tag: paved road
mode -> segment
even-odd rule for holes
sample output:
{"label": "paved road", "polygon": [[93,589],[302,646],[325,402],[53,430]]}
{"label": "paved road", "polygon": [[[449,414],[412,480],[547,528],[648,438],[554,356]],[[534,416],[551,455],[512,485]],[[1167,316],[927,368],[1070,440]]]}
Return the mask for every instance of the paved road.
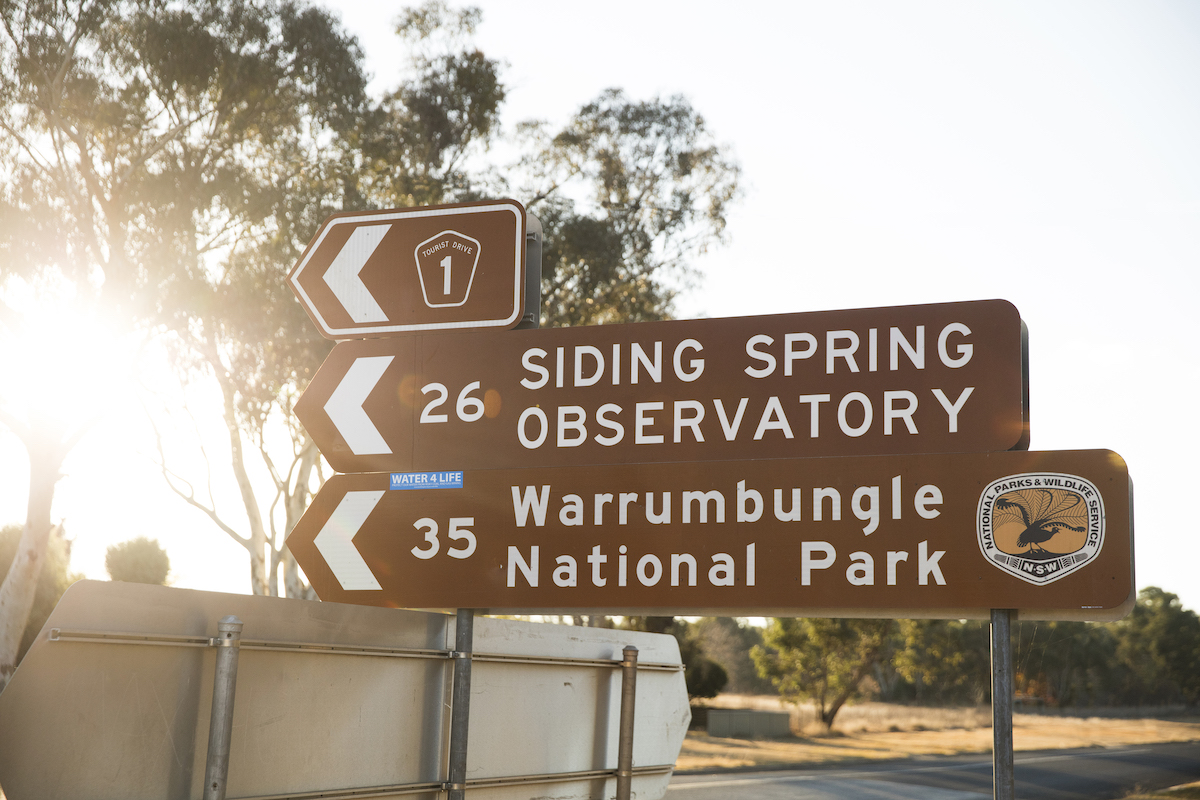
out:
{"label": "paved road", "polygon": [[[848,768],[820,768],[766,772],[674,776],[665,800],[782,800],[978,800],[992,795],[991,755],[987,754],[914,759]],[[1021,800],[1099,800],[1122,797],[1136,788],[1160,788],[1200,780],[1200,742],[1132,746],[1107,749],[1094,748],[1064,751],[1019,752],[1015,758],[1016,796]]]}

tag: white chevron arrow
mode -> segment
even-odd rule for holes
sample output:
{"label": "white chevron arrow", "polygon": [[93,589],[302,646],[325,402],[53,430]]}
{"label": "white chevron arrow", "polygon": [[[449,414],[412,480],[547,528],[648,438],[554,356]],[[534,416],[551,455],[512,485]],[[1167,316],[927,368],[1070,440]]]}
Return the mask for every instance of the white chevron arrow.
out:
{"label": "white chevron arrow", "polygon": [[323,279],[356,323],[387,322],[388,318],[359,276],[361,271],[390,228],[389,224],[356,227],[325,273]]}
{"label": "white chevron arrow", "polygon": [[383,495],[385,491],[360,491],[346,493],[318,535],[314,538],[314,543],[344,590],[381,590],[381,586],[352,541]]}
{"label": "white chevron arrow", "polygon": [[355,455],[369,455],[390,454],[392,451],[363,408],[363,404],[378,382],[395,356],[370,356],[356,359],[324,406],[324,410],[342,437]]}

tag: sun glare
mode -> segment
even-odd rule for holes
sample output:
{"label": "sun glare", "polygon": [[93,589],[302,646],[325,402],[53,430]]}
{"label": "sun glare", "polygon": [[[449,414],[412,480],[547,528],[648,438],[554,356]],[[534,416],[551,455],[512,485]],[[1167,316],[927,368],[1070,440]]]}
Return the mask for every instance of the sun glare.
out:
{"label": "sun glare", "polygon": [[127,389],[136,359],[136,344],[130,335],[119,335],[99,314],[69,296],[35,299],[15,307],[21,320],[6,329],[0,343],[0,405],[12,416],[28,425],[51,425],[66,433],[96,422]]}

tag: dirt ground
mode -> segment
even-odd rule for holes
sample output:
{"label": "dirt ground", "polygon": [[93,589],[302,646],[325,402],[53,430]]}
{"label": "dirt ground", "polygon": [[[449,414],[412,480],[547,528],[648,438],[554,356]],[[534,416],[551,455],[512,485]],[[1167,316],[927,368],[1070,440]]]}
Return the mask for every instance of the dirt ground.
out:
{"label": "dirt ground", "polygon": [[[812,709],[783,707],[776,698],[721,696],[710,703],[710,707],[750,708],[791,711],[793,737],[780,739],[713,738],[701,731],[689,731],[676,766],[676,772],[779,768],[836,762],[893,759],[917,756],[988,752],[993,748],[990,707],[943,709],[868,703],[842,709],[830,734],[814,721]],[[1200,741],[1200,716],[1125,717],[1122,711],[1107,710],[1090,717],[1085,709],[1077,716],[1024,713],[1014,714],[1014,749],[1019,750],[1060,749],[1144,744],[1155,742]]]}

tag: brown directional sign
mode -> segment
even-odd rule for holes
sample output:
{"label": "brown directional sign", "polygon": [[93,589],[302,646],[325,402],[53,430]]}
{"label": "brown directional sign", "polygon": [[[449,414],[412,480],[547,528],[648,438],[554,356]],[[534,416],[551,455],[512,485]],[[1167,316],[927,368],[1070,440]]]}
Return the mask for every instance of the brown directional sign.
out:
{"label": "brown directional sign", "polygon": [[323,335],[332,339],[391,336],[411,331],[460,328],[509,328],[522,318],[524,301],[525,210],[514,200],[334,215],[324,223],[289,276],[291,286]]}
{"label": "brown directional sign", "polygon": [[1133,599],[1131,485],[1123,459],[1109,451],[1013,452],[794,459],[333,476],[323,487],[286,542],[323,600],[409,608],[479,608],[516,613],[552,609],[592,609],[615,613],[982,618],[993,608],[1019,609],[1023,618],[1114,619],[1123,616]]}
{"label": "brown directional sign", "polygon": [[337,471],[452,470],[511,467],[726,460],[731,459],[1007,450],[1026,446],[1028,429],[1024,330],[1016,309],[1006,301],[990,301],[717,319],[487,333],[441,332],[338,344],[297,404],[295,413]]}

